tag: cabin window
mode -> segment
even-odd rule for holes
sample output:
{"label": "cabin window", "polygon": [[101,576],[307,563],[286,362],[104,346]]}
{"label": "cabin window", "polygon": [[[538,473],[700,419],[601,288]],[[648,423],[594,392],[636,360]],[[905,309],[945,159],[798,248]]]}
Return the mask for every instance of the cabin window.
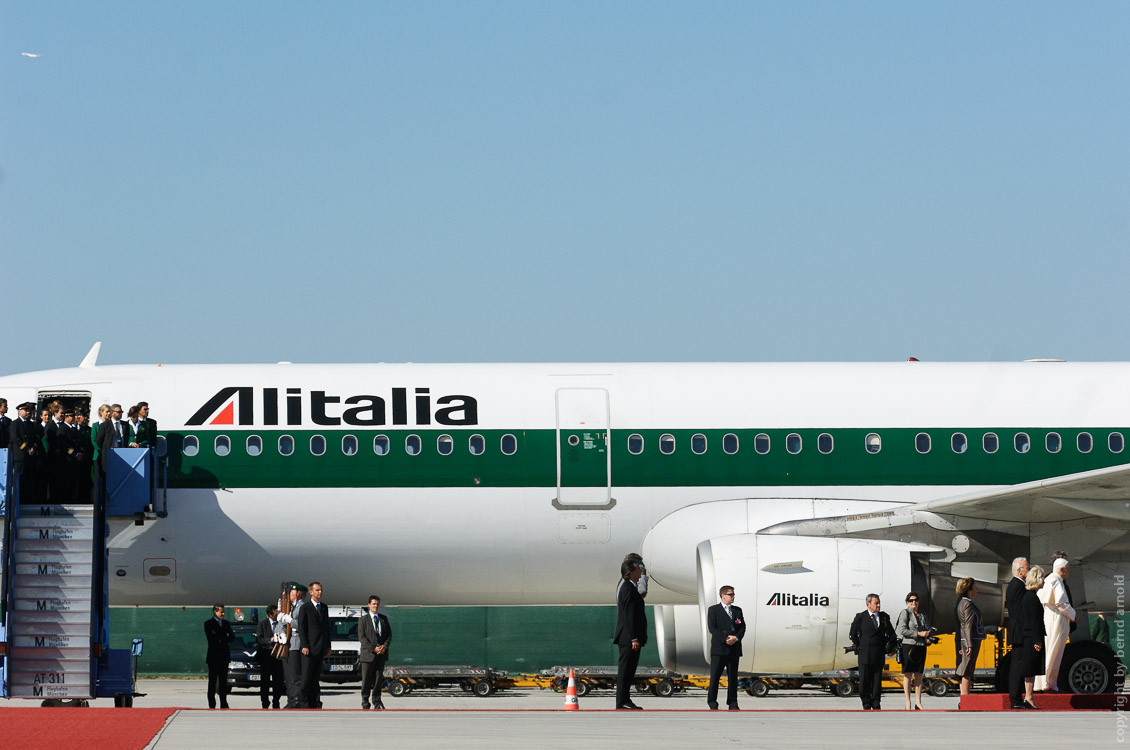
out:
{"label": "cabin window", "polygon": [[754,439],[754,444],[755,452],[762,455],[769,453],[771,446],[771,441],[769,436],[764,433],[758,433]]}
{"label": "cabin window", "polygon": [[1045,446],[1048,453],[1057,453],[1061,450],[1062,442],[1060,435],[1057,433],[1052,432],[1047,434],[1045,438]]}
{"label": "cabin window", "polygon": [[158,435],[156,442],[155,454],[159,457],[164,457],[168,450],[166,437]]}
{"label": "cabin window", "polygon": [[1014,437],[1014,447],[1017,453],[1027,453],[1031,447],[1031,442],[1029,436],[1025,433],[1017,433]]}
{"label": "cabin window", "polygon": [[327,445],[326,437],[318,434],[311,436],[309,446],[311,454],[315,456],[321,456],[325,454]]}
{"label": "cabin window", "polygon": [[482,455],[485,451],[485,440],[483,436],[479,434],[472,434],[469,439],[469,452],[473,455]]}
{"label": "cabin window", "polygon": [[405,450],[408,455],[417,455],[420,453],[422,444],[420,437],[414,434],[411,434],[405,437]]}
{"label": "cabin window", "polygon": [[817,445],[818,451],[823,454],[829,454],[833,451],[834,445],[833,435],[826,433],[822,433],[818,436]]}
{"label": "cabin window", "polygon": [[1091,452],[1093,445],[1093,440],[1091,434],[1086,432],[1082,432],[1077,435],[1077,450],[1082,453],[1087,453]]}
{"label": "cabin window", "polygon": [[786,436],[786,449],[789,454],[797,454],[801,452],[802,448],[802,440],[800,435],[796,433],[791,433]]}
{"label": "cabin window", "polygon": [[921,454],[929,453],[931,449],[931,438],[929,434],[925,433],[918,433],[915,437],[915,449]]}
{"label": "cabin window", "polygon": [[183,439],[182,448],[183,454],[190,457],[198,455],[199,450],[199,439],[195,436],[189,435]]}
{"label": "cabin window", "polygon": [[999,448],[999,441],[998,436],[994,433],[990,432],[983,435],[983,450],[990,455],[996,453]]}
{"label": "cabin window", "polygon": [[358,454],[358,439],[353,435],[348,434],[342,437],[342,453],[347,456],[352,456]]}
{"label": "cabin window", "polygon": [[633,455],[638,455],[643,452],[644,446],[644,440],[643,436],[637,433],[629,435],[627,443],[628,452]]}
{"label": "cabin window", "polygon": [[664,434],[660,436],[659,447],[662,454],[672,454],[675,450],[676,445],[674,436],[670,434]]}
{"label": "cabin window", "polygon": [[453,451],[453,440],[451,435],[444,434],[437,437],[437,450],[440,455],[450,455]]}
{"label": "cabin window", "polygon": [[278,444],[278,450],[281,455],[286,456],[293,455],[295,448],[295,442],[291,435],[283,435],[279,437]]}
{"label": "cabin window", "polygon": [[228,456],[231,450],[231,442],[229,437],[225,435],[218,435],[215,439],[214,444],[214,448],[216,456]]}
{"label": "cabin window", "polygon": [[882,443],[881,436],[876,433],[869,433],[865,438],[865,448],[868,453],[873,454],[877,454],[881,451]]}
{"label": "cabin window", "polygon": [[1111,432],[1108,437],[1108,447],[1111,453],[1121,453],[1124,448],[1124,436],[1119,432]]}
{"label": "cabin window", "polygon": [[691,441],[691,448],[692,452],[698,455],[704,454],[707,449],[707,437],[703,434],[699,433],[692,436]]}
{"label": "cabin window", "polygon": [[739,449],[739,439],[737,435],[733,433],[727,433],[723,438],[723,451],[727,454],[733,455],[737,453]]}
{"label": "cabin window", "polygon": [[516,437],[512,434],[505,434],[501,437],[500,446],[501,450],[504,455],[513,455],[517,449],[517,444]]}
{"label": "cabin window", "polygon": [[373,442],[373,453],[379,456],[387,455],[390,447],[390,442],[388,437],[382,434],[374,437]]}
{"label": "cabin window", "polygon": [[263,448],[262,439],[257,435],[249,435],[246,440],[246,451],[249,456],[257,456],[261,455]]}
{"label": "cabin window", "polygon": [[951,448],[954,453],[959,454],[965,453],[968,448],[968,441],[966,435],[962,433],[954,433],[951,437]]}

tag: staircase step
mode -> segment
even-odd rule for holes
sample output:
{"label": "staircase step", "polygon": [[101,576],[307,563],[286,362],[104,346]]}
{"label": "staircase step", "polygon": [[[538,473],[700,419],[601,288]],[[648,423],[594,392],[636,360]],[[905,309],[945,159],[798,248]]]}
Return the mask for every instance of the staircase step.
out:
{"label": "staircase step", "polygon": [[17,576],[28,575],[79,575],[92,576],[92,566],[87,555],[88,562],[84,564],[67,562],[34,561],[22,562],[17,560],[14,571]]}
{"label": "staircase step", "polygon": [[36,540],[40,541],[55,540],[92,540],[94,531],[92,527],[81,528],[83,527],[25,528],[21,526],[17,531],[16,536],[17,540]]}
{"label": "staircase step", "polygon": [[30,600],[61,600],[80,601],[88,605],[92,598],[90,588],[74,587],[40,586],[21,586],[14,589],[14,598]]}
{"label": "staircase step", "polygon": [[37,654],[41,651],[56,652],[63,654],[69,654],[76,650],[88,655],[90,651],[90,642],[89,629],[87,628],[82,634],[72,635],[49,634],[45,635],[27,635],[13,636],[10,644],[14,654],[20,653],[22,649],[28,649],[25,653],[33,653]]}
{"label": "staircase step", "polygon": [[13,698],[93,698],[89,684],[83,685],[59,685],[55,684],[43,685],[13,685],[9,689],[9,696]]}
{"label": "staircase step", "polygon": [[88,628],[91,621],[91,612],[49,610],[32,610],[21,610],[13,616],[14,633],[25,634],[36,631],[19,630],[20,626],[46,624],[74,624],[78,623],[85,624]]}
{"label": "staircase step", "polygon": [[20,520],[31,517],[80,517],[84,516],[93,517],[93,506],[88,504],[78,505],[32,505],[20,504]]}
{"label": "staircase step", "polygon": [[[67,675],[90,672],[90,657],[80,653],[77,658],[55,658],[49,657],[39,658],[38,653],[29,655],[29,650],[12,654],[10,661],[10,669],[13,673],[20,672],[30,673],[34,672],[43,673],[63,673]],[[47,649],[39,649],[35,651],[42,651]]]}
{"label": "staircase step", "polygon": [[93,516],[43,516],[35,515],[31,516],[21,515],[17,520],[16,524],[17,528],[93,528],[95,522]]}
{"label": "staircase step", "polygon": [[[57,637],[90,638],[91,627],[90,618],[85,618],[71,622],[22,621],[17,618],[13,617],[9,629],[10,636],[14,638],[44,636],[50,638]],[[26,612],[23,617],[27,617]]]}
{"label": "staircase step", "polygon": [[[89,597],[84,600],[77,600],[61,598],[20,598],[17,591],[17,597],[14,602],[14,611],[19,612],[56,612],[89,613],[91,609],[91,603]],[[18,619],[23,615],[17,615]]]}
{"label": "staircase step", "polygon": [[93,552],[93,540],[89,539],[16,539],[13,543],[13,552],[17,554],[28,553],[43,555],[60,555],[68,553],[75,553],[83,555],[88,562]]}
{"label": "staircase step", "polygon": [[81,589],[90,590],[93,576],[41,574],[19,574],[14,576],[14,584],[17,591],[32,586],[49,586],[68,589]]}

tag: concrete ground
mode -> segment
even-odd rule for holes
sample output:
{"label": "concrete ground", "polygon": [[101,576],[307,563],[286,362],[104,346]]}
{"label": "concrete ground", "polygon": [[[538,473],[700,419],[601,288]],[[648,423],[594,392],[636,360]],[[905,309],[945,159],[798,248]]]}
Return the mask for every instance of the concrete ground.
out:
{"label": "concrete ground", "polygon": [[[694,747],[728,742],[744,747],[920,747],[951,743],[963,737],[981,747],[1029,747],[1043,736],[1069,737],[1076,742],[1101,742],[1108,746],[1124,741],[1127,728],[1124,714],[1097,712],[957,712],[957,697],[924,698],[925,712],[904,712],[901,693],[885,693],[883,713],[862,712],[857,698],[838,698],[816,690],[775,691],[760,699],[740,694],[741,712],[705,711],[705,690],[695,689],[665,699],[647,695],[634,699],[646,710],[637,712],[614,712],[612,692],[599,690],[579,700],[579,712],[563,712],[564,696],[548,690],[514,689],[479,698],[456,690],[418,692],[396,698],[385,695],[386,711],[361,711],[357,685],[324,687],[325,711],[261,710],[257,693],[239,692],[230,695],[231,711],[185,710],[177,712],[150,746],[156,750],[271,745],[271,738],[311,735],[323,746],[333,747],[357,741],[417,748],[485,747],[498,748],[560,747],[567,745],[615,746],[623,748]],[[197,710],[206,707],[204,680],[139,680],[138,690],[148,694],[134,701],[137,707],[171,706]]]}

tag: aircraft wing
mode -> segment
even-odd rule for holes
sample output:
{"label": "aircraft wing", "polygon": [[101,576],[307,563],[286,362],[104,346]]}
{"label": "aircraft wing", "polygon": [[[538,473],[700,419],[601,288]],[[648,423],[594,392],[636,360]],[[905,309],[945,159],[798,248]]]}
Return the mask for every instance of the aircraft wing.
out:
{"label": "aircraft wing", "polygon": [[843,516],[799,519],[761,529],[758,533],[806,536],[834,536],[902,540],[911,539],[944,547],[951,546],[954,532],[969,535],[971,545],[1008,550],[1001,540],[1007,536],[1028,538],[1042,524],[1053,524],[1062,529],[1070,525],[1080,527],[1097,543],[1122,535],[1130,526],[1130,464],[1115,466],[901,506],[892,509]]}
{"label": "aircraft wing", "polygon": [[991,490],[928,501],[912,506],[906,510],[930,512],[954,516],[1010,523],[1037,523],[1070,521],[1091,517],[1130,522],[1130,463],[1117,466],[1049,478]]}

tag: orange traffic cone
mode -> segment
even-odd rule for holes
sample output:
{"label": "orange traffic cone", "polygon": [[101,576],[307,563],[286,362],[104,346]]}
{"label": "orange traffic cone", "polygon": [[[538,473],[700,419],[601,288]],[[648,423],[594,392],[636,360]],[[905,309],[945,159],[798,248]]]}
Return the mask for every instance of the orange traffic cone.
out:
{"label": "orange traffic cone", "polygon": [[564,710],[569,711],[579,711],[579,706],[576,692],[576,688],[574,672],[570,667],[564,706]]}

